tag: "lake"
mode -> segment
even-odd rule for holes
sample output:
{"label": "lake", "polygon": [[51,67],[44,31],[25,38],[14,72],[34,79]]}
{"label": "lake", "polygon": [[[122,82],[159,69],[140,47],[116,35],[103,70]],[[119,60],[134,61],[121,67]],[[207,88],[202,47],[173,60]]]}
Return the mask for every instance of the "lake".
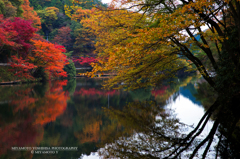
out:
{"label": "lake", "polygon": [[[105,90],[101,89],[101,85],[104,79],[95,79],[79,78],[68,80],[58,80],[45,83],[4,86],[0,86],[0,137],[0,158],[60,158],[64,159],[69,158],[95,158],[108,157],[115,154],[117,157],[119,145],[123,144],[130,149],[129,145],[133,145],[133,140],[138,146],[138,151],[145,155],[151,146],[157,151],[151,149],[151,154],[159,157],[164,154],[158,154],[157,150],[168,143],[167,139],[161,140],[162,145],[152,142],[160,139],[156,136],[152,135],[156,129],[161,132],[169,135],[180,136],[190,132],[197,124],[205,112],[198,90],[197,79],[192,77],[187,77],[180,79],[175,79],[173,83],[165,82],[163,85],[156,88],[141,89],[132,91],[116,90]],[[212,126],[211,120],[205,128],[202,135],[203,138],[210,130]],[[117,143],[117,146],[112,143]]]}

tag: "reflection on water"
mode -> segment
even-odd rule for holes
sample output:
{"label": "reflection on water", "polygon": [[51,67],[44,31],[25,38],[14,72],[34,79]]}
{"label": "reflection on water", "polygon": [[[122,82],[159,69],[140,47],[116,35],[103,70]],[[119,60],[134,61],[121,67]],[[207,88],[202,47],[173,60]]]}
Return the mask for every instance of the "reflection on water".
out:
{"label": "reflection on water", "polygon": [[[126,156],[136,158],[162,157],[171,153],[179,144],[179,142],[192,128],[186,125],[196,125],[199,119],[204,113],[202,106],[202,97],[198,96],[192,77],[188,77],[172,84],[167,83],[163,86],[158,87],[154,89],[150,88],[126,92],[122,90],[114,90],[106,91],[101,89],[102,80],[73,79],[69,81],[54,81],[47,83],[26,85],[4,86],[0,86],[0,137],[0,158],[81,158],[87,158],[88,155],[94,156],[98,159],[98,153],[93,153],[98,151],[102,157],[117,156],[121,158]],[[11,147],[77,147],[79,151],[59,151],[58,154],[35,154],[28,151],[12,151]]]}
{"label": "reflection on water", "polygon": [[[118,111],[113,109],[106,109],[106,113],[113,119],[117,120],[123,125],[124,129],[120,130],[115,134],[114,139],[110,140],[105,148],[100,149],[100,155],[101,155],[107,158],[111,158],[117,156],[124,159],[127,155],[130,158],[162,158],[173,151],[173,148],[182,136],[185,136],[185,126],[181,124],[178,119],[174,116],[174,112],[171,112],[171,110],[162,108],[162,106],[152,101],[143,101],[145,102],[134,101],[125,106],[122,111]],[[117,138],[117,140],[113,140]]]}
{"label": "reflection on water", "polygon": [[[189,77],[181,82],[170,85],[162,86],[151,91],[153,99],[149,99],[146,101],[135,101],[130,103],[121,110],[111,109],[105,109],[106,114],[113,119],[117,120],[124,128],[122,131],[118,132],[118,136],[116,135],[109,141],[102,142],[102,147],[99,151],[100,155],[106,158],[113,158],[117,156],[120,158],[176,158],[189,158],[193,151],[197,146],[196,144],[208,135],[209,131],[205,128],[203,132],[200,133],[201,136],[196,136],[193,131],[194,136],[187,135],[194,130],[204,113],[203,108],[199,107],[200,101],[196,100],[192,93],[197,93],[194,88],[194,83],[189,83]],[[205,127],[212,127],[211,122]],[[203,153],[201,149],[198,152]],[[209,153],[208,157],[213,154]],[[210,150],[212,150],[211,146]]]}
{"label": "reflection on water", "polygon": [[[0,104],[1,108],[0,115],[0,148],[0,158],[72,158],[78,158],[83,154],[89,155],[91,152],[95,152],[98,148],[96,144],[104,137],[103,130],[107,129],[112,122],[109,118],[105,116],[102,110],[102,107],[107,107],[114,104],[114,108],[121,109],[127,100],[131,101],[126,92],[113,90],[114,91],[107,91],[101,90],[101,80],[98,80],[74,79],[69,81],[54,81],[47,83],[25,85],[5,86],[0,86]],[[49,155],[43,154],[33,154],[29,151],[12,151],[12,147],[77,147],[79,151],[60,151],[56,154]]]}

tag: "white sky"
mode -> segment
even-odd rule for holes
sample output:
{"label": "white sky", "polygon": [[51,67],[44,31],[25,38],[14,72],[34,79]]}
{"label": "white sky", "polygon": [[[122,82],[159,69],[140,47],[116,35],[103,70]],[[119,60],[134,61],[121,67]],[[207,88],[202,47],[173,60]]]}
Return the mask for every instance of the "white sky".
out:
{"label": "white sky", "polygon": [[110,3],[112,1],[110,0],[101,0],[103,4],[104,3]]}

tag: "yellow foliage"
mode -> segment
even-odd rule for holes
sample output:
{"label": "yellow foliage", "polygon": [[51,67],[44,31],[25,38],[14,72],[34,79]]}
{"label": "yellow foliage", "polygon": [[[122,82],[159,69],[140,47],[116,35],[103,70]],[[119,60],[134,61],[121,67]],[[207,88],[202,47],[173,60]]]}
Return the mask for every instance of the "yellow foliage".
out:
{"label": "yellow foliage", "polygon": [[[90,13],[81,11],[81,9],[75,9],[74,15],[74,19],[80,20],[81,24],[97,37],[96,48],[95,52],[98,56],[98,63],[93,64],[93,71],[85,74],[92,77],[96,74],[103,72],[112,72],[118,75],[109,79],[104,87],[115,87],[120,88],[127,87],[130,89],[134,89],[156,84],[163,80],[173,76],[179,70],[187,67],[192,70],[189,66],[194,65],[207,81],[213,85],[213,81],[209,76],[205,66],[198,57],[198,53],[193,52],[197,50],[203,50],[205,55],[211,62],[211,68],[218,70],[216,62],[217,57],[213,57],[214,48],[206,41],[210,39],[213,40],[218,48],[217,52],[221,51],[222,43],[228,38],[223,35],[224,30],[216,21],[221,21],[221,16],[225,10],[221,5],[226,6],[232,2],[228,1],[217,4],[215,0],[178,1],[179,0],[167,1],[144,1],[138,0],[134,1],[130,0],[125,1],[113,0],[108,10],[102,11],[101,9],[95,10]],[[208,26],[211,32],[206,32],[201,29]],[[199,35],[199,39],[195,38]]]}

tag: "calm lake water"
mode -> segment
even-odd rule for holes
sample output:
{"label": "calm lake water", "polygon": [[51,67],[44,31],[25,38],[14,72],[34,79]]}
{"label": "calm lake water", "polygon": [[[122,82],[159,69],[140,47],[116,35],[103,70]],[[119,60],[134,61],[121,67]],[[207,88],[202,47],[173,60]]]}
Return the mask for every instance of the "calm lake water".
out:
{"label": "calm lake water", "polygon": [[[177,79],[171,84],[167,83],[154,89],[141,89],[133,91],[113,90],[106,91],[101,89],[102,79],[90,79],[80,78],[62,81],[53,81],[46,83],[24,85],[4,86],[0,86],[0,158],[50,158],[54,159],[59,158],[65,159],[76,158],[99,158],[98,150],[102,155],[106,155],[106,151],[104,148],[125,134],[128,140],[134,136],[138,130],[141,130],[144,124],[155,122],[150,120],[164,119],[162,115],[180,120],[174,122],[180,123],[185,129],[176,130],[185,133],[190,131],[198,122],[204,113],[204,109],[198,95],[196,80],[191,77],[187,77],[182,79]],[[207,135],[212,124],[211,121],[204,131]],[[175,127],[173,122],[168,126],[177,129],[180,127]],[[140,124],[133,122],[142,120]],[[154,106],[152,105],[157,105],[157,110]],[[143,103],[146,106],[142,107]]]}

